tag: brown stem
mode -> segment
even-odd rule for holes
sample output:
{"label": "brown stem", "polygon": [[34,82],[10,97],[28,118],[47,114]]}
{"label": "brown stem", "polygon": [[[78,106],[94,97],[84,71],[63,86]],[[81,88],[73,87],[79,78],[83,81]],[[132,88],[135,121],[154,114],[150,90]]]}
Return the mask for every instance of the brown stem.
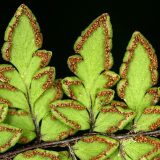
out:
{"label": "brown stem", "polygon": [[[60,141],[44,142],[36,144],[36,143],[32,145],[24,146],[22,149],[22,147],[17,149],[13,151],[10,151],[0,155],[0,159],[7,159],[15,157],[17,154],[30,150],[38,148],[47,148],[60,146],[61,147],[69,146],[72,143],[76,142],[76,141],[84,138],[91,135],[96,135],[97,133],[90,133],[77,137],[72,137],[72,138]],[[156,137],[160,136],[160,130],[156,130],[158,131],[141,132],[135,133],[119,134],[113,134],[111,135],[98,133],[98,134],[99,134],[113,138],[119,140],[125,139],[138,136],[140,135],[147,136],[152,136]]]}
{"label": "brown stem", "polygon": [[69,144],[68,145],[69,150],[70,154],[70,155],[72,158],[72,160],[77,160],[77,159],[75,155],[74,150],[73,150],[71,145]]}
{"label": "brown stem", "polygon": [[36,118],[33,113],[31,104],[29,96],[29,93],[27,89],[27,96],[26,97],[28,102],[30,114],[31,114],[32,120],[35,128],[36,138],[36,143],[40,143],[41,139],[41,137],[39,125],[37,125]]}

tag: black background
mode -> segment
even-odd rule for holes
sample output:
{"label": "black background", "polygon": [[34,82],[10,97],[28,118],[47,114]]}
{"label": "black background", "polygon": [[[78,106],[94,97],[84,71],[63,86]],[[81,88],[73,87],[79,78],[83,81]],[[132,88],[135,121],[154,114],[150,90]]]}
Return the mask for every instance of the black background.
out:
{"label": "black background", "polygon": [[[88,0],[84,1],[80,0],[66,0],[62,1],[50,0],[40,0],[38,1],[34,0],[18,1],[12,0],[8,1],[2,0],[0,3],[0,47],[2,47],[4,41],[3,40],[4,32],[9,22],[16,10],[20,4],[25,3],[32,11],[35,15],[40,25],[44,40],[43,43],[43,48],[52,51],[53,55],[50,64],[56,67],[57,74],[57,78],[61,78],[72,75],[67,66],[67,59],[69,56],[74,54],[73,46],[75,41],[80,34],[94,19],[100,15],[105,12],[109,13],[113,29],[113,47],[112,51],[114,58],[114,65],[112,69],[119,73],[118,69],[122,61],[123,55],[124,55],[127,44],[132,34],[136,30],[140,31],[148,39],[155,49],[158,57],[160,60],[160,23],[159,25],[160,17],[160,8],[158,4],[158,0],[147,1],[139,0],[140,1],[132,0],[125,1],[123,0]],[[2,60],[0,55],[1,64],[6,62]]]}

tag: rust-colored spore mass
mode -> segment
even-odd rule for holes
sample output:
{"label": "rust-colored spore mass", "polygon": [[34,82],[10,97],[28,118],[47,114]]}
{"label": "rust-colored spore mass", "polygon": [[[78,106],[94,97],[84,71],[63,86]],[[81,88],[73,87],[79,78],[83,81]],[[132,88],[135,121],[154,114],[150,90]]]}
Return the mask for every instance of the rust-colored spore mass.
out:
{"label": "rust-colored spore mass", "polygon": [[71,98],[76,100],[77,98],[74,94],[74,93],[71,88],[74,84],[74,86],[79,85],[83,83],[79,80],[70,81],[68,80],[64,80],[64,83],[67,87],[67,89]]}
{"label": "rust-colored spore mass", "polygon": [[11,27],[10,25],[10,30],[8,34],[8,38],[7,43],[8,41],[8,46],[5,51],[5,59],[8,61],[10,61],[10,56],[11,58],[10,54],[12,46],[12,40],[13,34],[20,20],[20,18],[24,13],[28,18],[29,20],[33,30],[35,38],[35,43],[39,49],[40,47],[41,49],[43,39],[42,36],[42,34],[40,32],[39,26],[31,12],[28,8],[28,7],[23,4],[20,7],[20,9],[14,16],[15,19],[13,24],[12,25]]}
{"label": "rust-colored spore mass", "polygon": [[117,74],[117,76],[112,76],[104,72],[103,75],[104,73],[104,75],[107,79],[107,81],[104,87],[106,88],[110,88],[111,87],[117,82],[119,78]]}
{"label": "rust-colored spore mass", "polygon": [[61,113],[55,108],[51,108],[66,122],[67,123],[68,123],[72,126],[78,130],[80,130],[81,126],[77,123],[74,121],[70,120]]}
{"label": "rust-colored spore mass", "polygon": [[159,109],[157,108],[146,108],[144,112],[144,114],[160,114],[160,107]]}
{"label": "rust-colored spore mass", "polygon": [[118,130],[122,125],[123,121],[128,119],[130,116],[134,114],[134,112],[129,112],[125,113],[120,111],[115,107],[108,108],[106,107],[107,108],[103,108],[102,107],[101,112],[105,113],[108,112],[114,113],[118,113],[124,116],[124,118],[118,122],[117,126],[113,126],[106,130],[106,133],[112,133]]}
{"label": "rust-colored spore mass", "polygon": [[154,105],[159,101],[159,97],[158,90],[157,88],[153,88],[151,89],[146,93],[148,93],[153,96],[152,100],[150,105]]}
{"label": "rust-colored spore mass", "polygon": [[61,140],[65,138],[63,137],[67,137],[73,135],[73,134],[75,130],[72,128],[71,128],[67,131],[61,132],[56,139],[57,140]]}
{"label": "rust-colored spore mass", "polygon": [[26,137],[22,136],[19,140],[19,142],[25,144],[29,142],[29,139]]}
{"label": "rust-colored spore mass", "polygon": [[53,101],[61,99],[63,95],[62,86],[61,79],[59,79],[59,81],[58,79],[54,85],[56,89],[56,94],[52,101],[50,102],[55,102]]}
{"label": "rust-colored spore mass", "polygon": [[93,160],[99,160],[107,154],[115,144],[110,142],[105,139],[101,137],[99,137],[95,135],[94,136],[81,139],[83,140],[81,141],[88,143],[92,143],[96,141],[98,141],[100,143],[105,143],[106,145],[107,150],[106,148],[106,150],[102,152],[98,155],[90,159]]}
{"label": "rust-colored spore mass", "polygon": [[11,102],[7,100],[0,97],[0,102],[8,105],[9,107],[13,106]]}
{"label": "rust-colored spore mass", "polygon": [[34,53],[33,56],[37,56],[41,58],[41,62],[40,67],[42,68],[46,66],[49,62],[51,58],[51,53],[49,52],[46,53],[42,51],[38,51]]}
{"label": "rust-colored spore mass", "polygon": [[135,137],[134,140],[140,143],[147,143],[152,145],[155,146],[154,148],[142,157],[140,158],[146,158],[146,159],[151,155],[154,153],[156,153],[160,148],[160,142],[157,141],[149,137],[143,136],[142,135]]}
{"label": "rust-colored spore mass", "polygon": [[155,74],[155,70],[157,70],[158,66],[158,64],[156,54],[155,54],[153,49],[147,40],[139,34],[136,34],[134,38],[134,42],[133,40],[131,47],[127,50],[129,53],[128,59],[126,63],[125,61],[125,65],[124,69],[121,74],[121,77],[126,78],[127,78],[126,76],[128,71],[128,67],[131,62],[134,55],[134,51],[138,44],[140,43],[144,48],[148,54],[148,56],[150,60],[150,66],[149,66],[151,74],[152,79],[152,83],[153,85],[157,84],[157,75]]}
{"label": "rust-colored spore mass", "polygon": [[30,114],[28,112],[24,111],[18,111],[14,109],[13,110],[9,110],[8,113],[8,115],[23,116],[28,116]]}
{"label": "rust-colored spore mass", "polygon": [[68,65],[70,69],[73,73],[76,73],[77,65],[77,64],[83,60],[83,58],[79,56],[78,57],[74,56],[70,57],[68,59]]}
{"label": "rust-colored spore mass", "polygon": [[81,37],[81,40],[76,44],[75,51],[76,53],[80,53],[81,49],[82,49],[84,44],[87,40],[93,33],[98,27],[102,26],[104,30],[104,35],[105,33],[104,38],[105,36],[104,47],[105,59],[105,63],[104,67],[107,71],[111,66],[110,57],[110,51],[111,49],[110,44],[109,42],[111,38],[109,34],[109,26],[107,26],[107,22],[108,14],[104,13],[93,22]]}
{"label": "rust-colored spore mass", "polygon": [[34,80],[39,79],[43,76],[46,75],[48,75],[48,79],[47,80],[43,85],[43,89],[46,90],[53,86],[53,80],[54,74],[54,70],[51,66],[50,69],[39,73],[35,76],[33,78]]}
{"label": "rust-colored spore mass", "polygon": [[39,156],[43,158],[49,158],[51,160],[60,160],[57,156],[51,153],[46,152],[45,149],[42,153],[42,151],[35,150],[32,150],[28,151],[24,153],[23,154],[24,157],[27,158],[31,158],[38,155]]}
{"label": "rust-colored spore mass", "polygon": [[100,101],[105,103],[103,104],[105,105],[107,103],[111,102],[110,101],[111,96],[114,94],[113,92],[108,90],[109,91],[102,91],[97,94],[97,97],[105,97],[105,100]]}
{"label": "rust-colored spore mass", "polygon": [[125,109],[129,108],[128,107],[124,102],[117,101],[113,101],[112,103],[111,101],[111,106],[115,107],[119,106]]}
{"label": "rust-colored spore mass", "polygon": [[4,84],[0,84],[0,89],[6,89],[12,91],[16,91],[18,89],[13,86],[7,83],[2,83]]}
{"label": "rust-colored spore mass", "polygon": [[160,124],[160,119],[158,119],[155,123],[151,124],[150,128],[149,126],[150,130],[157,130],[155,129],[159,128]]}
{"label": "rust-colored spore mass", "polygon": [[0,69],[0,81],[7,83],[9,83],[10,79],[5,76],[4,73],[8,71],[12,71],[16,69],[15,68],[11,66],[5,66],[7,67],[1,66]]}
{"label": "rust-colored spore mass", "polygon": [[128,84],[128,81],[126,79],[125,82],[120,88],[118,91],[118,94],[121,99],[124,99],[125,95],[125,90]]}
{"label": "rust-colored spore mass", "polygon": [[0,132],[4,132],[2,131],[13,133],[13,135],[11,139],[9,140],[8,141],[8,142],[0,146],[0,151],[5,149],[6,148],[10,147],[12,145],[12,141],[13,141],[16,136],[17,138],[17,134],[18,134],[22,132],[22,129],[14,129],[3,126],[0,126]]}
{"label": "rust-colored spore mass", "polygon": [[74,101],[70,102],[62,103],[55,104],[51,104],[50,106],[52,109],[60,107],[63,108],[72,108],[78,110],[85,110],[86,108],[84,106],[74,103]]}

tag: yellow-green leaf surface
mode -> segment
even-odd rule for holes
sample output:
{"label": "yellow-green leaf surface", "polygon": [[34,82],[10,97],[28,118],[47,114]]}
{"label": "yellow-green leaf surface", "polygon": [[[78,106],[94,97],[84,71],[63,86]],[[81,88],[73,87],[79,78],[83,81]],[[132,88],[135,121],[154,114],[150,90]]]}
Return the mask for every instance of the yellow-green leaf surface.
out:
{"label": "yellow-green leaf surface", "polygon": [[152,107],[147,107],[144,111],[141,116],[135,124],[134,129],[134,131],[148,131],[155,130],[160,127],[160,106],[150,106]]}
{"label": "yellow-green leaf surface", "polygon": [[[118,152],[120,151],[119,148],[106,160],[124,160],[123,153]],[[131,159],[127,159],[125,160],[129,160]]]}
{"label": "yellow-green leaf surface", "polygon": [[31,83],[30,94],[30,99],[32,106],[34,103],[43,93],[46,90],[52,87],[53,86],[53,82],[55,77],[55,69],[52,67],[47,67],[40,69],[34,76]]}
{"label": "yellow-green leaf surface", "polygon": [[84,87],[82,82],[79,78],[75,77],[67,77],[63,79],[62,82],[62,86],[64,91],[67,96],[73,99],[78,101],[88,108],[89,108],[91,104],[90,103],[90,98],[86,91],[85,87]]}
{"label": "yellow-green leaf surface", "polygon": [[[82,102],[87,108],[90,107],[94,107],[90,105],[94,103],[95,97],[99,89],[107,88],[112,86],[116,83],[119,78],[119,76],[113,72],[108,71],[112,67],[113,61],[112,55],[110,51],[111,51],[112,47],[112,29],[110,21],[110,18],[108,14],[104,13],[93,21],[82,33],[80,37],[79,36],[76,42],[75,41],[74,49],[77,54],[78,55],[70,56],[68,59],[68,65],[71,71],[75,74],[76,74],[80,81],[79,85],[74,85],[73,90],[71,89],[72,92],[67,91],[66,90],[67,87],[65,85],[64,88],[65,92],[67,92],[67,95],[70,94],[74,93],[74,96],[70,97],[74,99],[76,97],[78,101],[84,101]],[[82,89],[81,97],[77,97],[78,90],[77,92],[75,91],[79,89],[77,88]]]}
{"label": "yellow-green leaf surface", "polygon": [[50,104],[50,106],[52,114],[58,119],[64,123],[75,129],[80,130],[84,130],[89,129],[90,125],[89,124],[89,116],[85,106],[82,105],[76,101],[70,100],[59,100],[54,102]]}
{"label": "yellow-green leaf surface", "polygon": [[0,138],[1,136],[0,141],[0,153],[2,153],[6,151],[17,143],[20,137],[21,137],[22,131],[21,129],[11,126],[7,124],[2,124],[1,122],[0,127]]}
{"label": "yellow-green leaf surface", "polygon": [[160,147],[159,149],[160,144],[160,140],[155,138],[143,136],[139,136],[137,137],[128,139],[124,140],[123,140],[122,144],[122,148],[124,152],[124,156],[126,159],[137,160],[144,159],[149,160],[153,160],[153,158],[160,154]]}
{"label": "yellow-green leaf surface", "polygon": [[95,81],[94,86],[92,88],[91,93],[92,99],[94,99],[97,93],[98,92],[103,89],[111,88],[112,87],[119,81],[120,77],[119,75],[112,71],[108,70],[103,72],[99,75]]}
{"label": "yellow-green leaf surface", "polygon": [[86,160],[97,159],[104,160],[110,156],[117,148],[118,146],[118,142],[115,140],[105,136],[97,135],[93,135],[95,136],[89,136],[78,141],[73,147],[75,153],[77,157],[81,159],[82,160]]}
{"label": "yellow-green leaf surface", "polygon": [[3,120],[4,122],[5,117],[6,118],[8,110],[8,106],[3,104],[0,104],[0,124]]}
{"label": "yellow-green leaf surface", "polygon": [[[5,123],[6,123],[13,126],[17,127],[23,130],[22,136],[21,137],[21,141],[20,139],[21,143],[23,139],[24,142],[24,138],[26,143],[27,143],[35,138],[35,133],[33,133],[35,129],[32,118],[31,117],[30,113],[26,112],[27,111],[13,109],[9,109],[7,116],[7,117],[4,122]],[[31,135],[29,135],[30,132]],[[27,137],[28,134],[28,138]]]}
{"label": "yellow-green leaf surface", "polygon": [[10,107],[16,108],[23,109],[27,111],[29,110],[28,102],[27,101],[26,97],[23,92],[19,90],[13,86],[8,83],[6,83],[0,82],[0,102],[5,103]]}
{"label": "yellow-green leaf surface", "polygon": [[101,72],[105,69],[107,70],[111,68],[113,62],[112,61],[111,55],[110,51],[112,47],[111,42],[112,35],[112,31],[110,21],[110,17],[106,14],[102,14],[102,15],[92,22],[85,31],[82,32],[82,34],[77,40],[74,46],[74,48],[75,52],[81,54],[82,58],[80,62],[77,62],[76,59],[70,59],[69,57],[68,63],[70,67],[71,71],[73,71],[84,83],[87,90],[90,90],[94,83],[94,82]]}
{"label": "yellow-green leaf surface", "polygon": [[0,64],[0,81],[3,82],[8,83],[18,89],[25,93],[26,93],[26,88],[24,83],[20,75],[17,71],[12,65],[6,64]]}
{"label": "yellow-green leaf surface", "polygon": [[96,96],[95,103],[93,106],[92,110],[93,110],[94,117],[96,117],[99,112],[103,106],[107,105],[107,104],[111,103],[112,99],[113,100],[115,92],[113,91],[115,90],[109,89],[102,89],[98,91]]}
{"label": "yellow-green leaf surface", "polygon": [[50,51],[43,50],[40,50],[36,51],[34,54],[33,52],[32,58],[26,72],[26,75],[24,80],[27,87],[29,88],[31,83],[31,81],[33,77],[39,69],[44,67],[47,66],[51,58],[52,54],[52,52]]}
{"label": "yellow-green leaf surface", "polygon": [[36,149],[34,150],[30,150],[19,154],[12,160],[60,160],[58,157],[58,152],[52,151],[41,149]]}
{"label": "yellow-green leaf surface", "polygon": [[158,89],[156,92],[156,88],[150,90],[151,87],[157,83],[157,58],[153,48],[152,47],[149,43],[139,32],[135,32],[132,36],[132,37],[128,45],[127,50],[124,57],[123,62],[120,69],[120,74],[122,79],[118,84],[117,90],[120,98],[124,99],[129,108],[134,109],[137,113],[137,119],[142,113],[144,108],[149,107],[147,106],[154,105],[158,100]]}
{"label": "yellow-green leaf surface", "polygon": [[126,109],[122,109],[124,108],[118,107],[107,106],[102,108],[96,120],[94,131],[99,132],[108,133],[112,133],[117,131],[118,130],[122,130],[128,123],[132,121],[135,116],[135,114],[132,110]]}
{"label": "yellow-green leaf surface", "polygon": [[69,136],[73,135],[76,131],[76,130],[72,128],[60,121],[54,116],[50,113],[45,117],[44,117],[42,121],[41,130],[42,140],[45,141],[50,141],[57,140],[55,141],[61,140]]}
{"label": "yellow-green leaf surface", "polygon": [[60,79],[59,79],[55,81],[54,86],[48,89],[38,98],[34,104],[33,108],[33,112],[36,118],[37,123],[39,123],[41,119],[47,115],[50,110],[49,104],[54,101],[62,98],[63,94],[62,90],[61,81]]}
{"label": "yellow-green leaf surface", "polygon": [[59,159],[62,160],[72,160],[72,159],[68,152],[66,151],[61,151],[63,152],[59,152]]}
{"label": "yellow-green leaf surface", "polygon": [[4,40],[6,41],[3,46],[2,50],[2,54],[4,59],[11,62],[18,70],[23,78],[25,78],[26,71],[29,65],[32,58],[33,53],[42,46],[42,36],[40,32],[39,26],[36,21],[36,19],[28,7],[23,4],[17,9],[17,10],[14,16],[11,20],[9,24],[5,33]]}

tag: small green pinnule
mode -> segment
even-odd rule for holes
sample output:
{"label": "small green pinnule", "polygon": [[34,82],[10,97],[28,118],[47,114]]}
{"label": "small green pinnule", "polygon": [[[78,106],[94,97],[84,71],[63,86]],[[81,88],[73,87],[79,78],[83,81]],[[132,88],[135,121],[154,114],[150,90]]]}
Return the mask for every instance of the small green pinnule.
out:
{"label": "small green pinnule", "polygon": [[136,33],[133,33],[132,37],[128,45],[127,50],[123,59],[123,62],[120,69],[120,75],[122,79],[118,84],[117,87],[117,91],[120,98],[124,99],[124,100],[128,106],[130,108],[137,112],[136,119],[137,120],[142,113],[145,108],[155,104],[158,102],[159,98],[158,93],[158,89],[156,88],[150,88],[153,86],[157,84],[158,77],[157,66],[158,68],[157,58],[153,48],[152,47],[142,34],[138,32],[134,32]]}

